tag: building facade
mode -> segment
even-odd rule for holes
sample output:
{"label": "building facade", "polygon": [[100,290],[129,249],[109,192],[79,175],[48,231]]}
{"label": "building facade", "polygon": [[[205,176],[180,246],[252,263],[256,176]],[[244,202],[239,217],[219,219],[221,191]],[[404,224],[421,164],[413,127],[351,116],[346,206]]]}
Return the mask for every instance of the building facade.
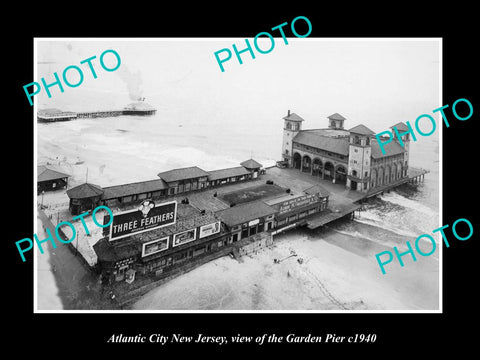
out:
{"label": "building facade", "polygon": [[[114,218],[111,225],[104,229],[103,236],[92,246],[97,256],[97,269],[101,274],[104,282],[113,283],[121,281],[133,282],[136,277],[165,277],[177,269],[184,269],[230,253],[242,255],[256,251],[273,243],[273,235],[291,228],[304,225],[307,219],[327,209],[329,193],[318,184],[295,194],[291,193],[290,189],[280,188],[283,192],[237,204],[233,198],[230,202],[224,198],[224,208],[217,210],[212,209],[201,210],[193,204],[171,200],[167,202],[162,199],[157,201],[147,200],[142,203],[153,202],[157,204],[150,209],[168,208],[174,203],[175,215],[169,223],[156,227],[136,230],[130,233],[130,229],[140,224],[148,224],[162,213],[154,210],[142,211],[142,206],[124,211],[114,211]],[[258,191],[268,185],[258,184],[253,187],[234,190],[240,194],[245,192]],[[204,192],[206,203],[212,195]],[[103,223],[109,223],[108,214]]]}
{"label": "building facade", "polygon": [[187,195],[191,192],[214,188],[224,185],[251,180],[258,177],[262,165],[252,159],[241,162],[242,166],[209,171],[205,171],[195,166],[175,169],[159,173],[157,179],[104,187],[88,183],[82,184],[68,190],[67,194],[70,199],[70,211],[74,216],[86,210],[91,210],[101,204],[113,209],[120,209],[126,206],[132,206],[146,199],[159,200],[174,196]]}
{"label": "building facade", "polygon": [[38,165],[37,168],[37,192],[39,195],[43,191],[52,191],[66,188],[68,184],[68,179],[70,175],[61,172],[49,166],[45,165]]}
{"label": "building facade", "polygon": [[[363,192],[386,185],[407,177],[409,154],[409,134],[402,135],[400,140],[395,134],[394,141],[383,145],[386,154],[382,153],[374,132],[364,125],[360,124],[348,130],[344,129],[345,118],[341,115],[336,113],[328,117],[328,128],[302,130],[302,123],[304,119],[289,110],[284,119],[284,125],[282,149],[282,161],[288,166],[321,178],[345,185],[347,189]],[[400,133],[408,130],[407,126],[403,123],[394,125]]]}

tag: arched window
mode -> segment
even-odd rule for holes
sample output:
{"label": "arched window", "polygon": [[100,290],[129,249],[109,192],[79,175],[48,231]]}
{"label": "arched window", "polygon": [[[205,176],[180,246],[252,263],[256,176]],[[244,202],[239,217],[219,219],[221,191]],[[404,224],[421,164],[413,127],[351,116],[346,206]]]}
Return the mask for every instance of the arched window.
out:
{"label": "arched window", "polygon": [[355,170],[353,170],[352,173],[353,176],[357,176],[357,171]]}

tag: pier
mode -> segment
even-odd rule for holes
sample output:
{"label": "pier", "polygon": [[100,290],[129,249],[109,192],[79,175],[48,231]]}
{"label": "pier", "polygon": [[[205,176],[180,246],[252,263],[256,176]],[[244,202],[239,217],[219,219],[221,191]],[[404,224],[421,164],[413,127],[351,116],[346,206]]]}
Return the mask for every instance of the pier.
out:
{"label": "pier", "polygon": [[156,109],[142,100],[128,105],[121,110],[110,110],[92,111],[80,112],[62,111],[58,109],[52,108],[39,110],[37,113],[37,120],[40,122],[47,122],[66,121],[85,118],[102,118],[115,117],[123,115],[132,115],[147,116],[156,114]]}
{"label": "pier", "polygon": [[424,181],[424,175],[428,173],[429,173],[429,171],[424,169],[416,168],[412,168],[411,166],[408,171],[408,177],[409,181],[408,182],[412,184],[417,184]]}
{"label": "pier", "polygon": [[124,114],[123,110],[108,110],[110,111],[105,111],[85,112],[78,112],[77,114],[77,118],[97,118],[114,117],[119,116]]}
{"label": "pier", "polygon": [[419,168],[409,167],[407,177],[400,179],[385,185],[379,186],[369,190],[366,194],[365,199],[379,194],[383,194],[386,190],[388,192],[394,188],[406,183],[417,184],[424,181],[424,175],[430,172],[424,169]]}
{"label": "pier", "polygon": [[261,178],[271,180],[283,187],[291,188],[293,193],[300,192],[312,185],[319,184],[330,192],[328,208],[324,211],[300,222],[295,225],[300,226],[306,225],[308,229],[313,230],[344,217],[349,217],[353,220],[356,211],[361,211],[362,207],[361,202],[368,198],[388,192],[401,185],[408,183],[413,184],[417,184],[424,181],[424,175],[430,172],[424,169],[409,167],[407,177],[373,189],[365,193],[347,189],[345,188],[344,184],[336,184],[331,181],[318,178],[291,168],[283,169],[277,167],[267,168],[267,173]]}

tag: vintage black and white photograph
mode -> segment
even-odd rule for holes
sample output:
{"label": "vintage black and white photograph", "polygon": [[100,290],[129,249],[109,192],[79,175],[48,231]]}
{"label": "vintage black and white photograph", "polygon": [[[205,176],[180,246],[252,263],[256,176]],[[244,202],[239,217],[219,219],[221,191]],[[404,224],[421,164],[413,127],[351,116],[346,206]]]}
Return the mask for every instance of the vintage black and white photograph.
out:
{"label": "vintage black and white photograph", "polygon": [[[31,86],[35,120],[36,234],[43,243],[43,254],[35,244],[35,312],[89,311],[94,312],[436,312],[442,311],[442,236],[432,231],[441,227],[441,152],[442,118],[435,110],[442,106],[442,38],[302,38],[291,36],[287,45],[282,37],[274,37],[273,50],[264,54],[244,38],[35,38],[35,79],[39,86]],[[256,41],[261,50],[272,46],[267,36]]]}

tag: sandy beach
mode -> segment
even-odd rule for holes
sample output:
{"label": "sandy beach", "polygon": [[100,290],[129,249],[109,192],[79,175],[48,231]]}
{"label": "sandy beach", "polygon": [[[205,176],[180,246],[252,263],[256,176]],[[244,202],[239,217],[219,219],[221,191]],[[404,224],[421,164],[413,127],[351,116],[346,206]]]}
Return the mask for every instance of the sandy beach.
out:
{"label": "sandy beach", "polygon": [[[355,244],[352,239],[332,231],[325,234],[323,239],[314,239],[301,230],[277,236],[273,247],[245,257],[241,263],[229,257],[220,258],[202,266],[151,291],[134,304],[132,308],[136,310],[183,310],[187,309],[210,310],[327,310],[339,311],[347,310],[438,310],[438,261],[433,258],[421,258],[415,263],[406,261],[404,269],[394,263],[383,276],[372,254],[385,248],[377,244],[365,244],[364,250],[359,251],[359,244]],[[282,259],[290,255],[292,250],[298,255],[283,260],[280,264],[273,263],[275,258]],[[352,244],[349,250],[333,244],[343,242]],[[303,258],[303,263],[299,263],[298,258]]]}

